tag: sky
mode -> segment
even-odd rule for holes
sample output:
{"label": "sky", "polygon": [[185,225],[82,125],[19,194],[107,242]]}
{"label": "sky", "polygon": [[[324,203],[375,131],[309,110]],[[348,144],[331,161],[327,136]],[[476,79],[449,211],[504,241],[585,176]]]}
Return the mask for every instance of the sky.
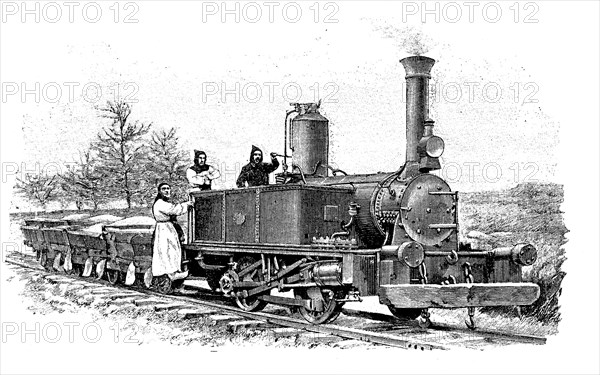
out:
{"label": "sky", "polygon": [[36,14],[25,14],[22,7],[8,9],[2,40],[4,60],[1,68],[6,115],[14,118],[11,159],[27,169],[50,162],[62,168],[77,158],[106,123],[94,108],[119,95],[133,102],[133,119],[152,124],[155,129],[177,127],[184,150],[201,149],[208,151],[210,162],[227,171],[216,187],[233,187],[237,172],[247,160],[252,143],[268,151],[283,153],[283,119],[291,101],[323,101],[322,112],[330,121],[330,161],[349,173],[369,173],[395,170],[404,162],[405,118],[404,70],[398,60],[419,51],[438,61],[433,68],[431,114],[436,123],[435,132],[447,142],[440,173],[454,188],[465,191],[499,189],[530,181],[561,182],[557,174],[560,123],[552,114],[558,86],[556,71],[549,75],[538,67],[557,63],[558,50],[553,49],[532,53],[531,46],[565,38],[552,21],[565,10],[550,3],[510,8],[509,4],[465,7],[436,2],[422,8],[418,3],[380,2],[366,6],[358,2],[322,3],[284,3],[272,7],[271,24],[269,8],[258,3],[171,2],[169,6],[149,1],[116,6],[100,2],[101,15],[96,23],[85,22],[96,14],[95,7],[73,7],[71,24],[67,7],[59,18],[54,7],[39,4],[40,23],[34,23]]}
{"label": "sky", "polygon": [[[433,132],[445,139],[446,148],[439,173],[453,188],[463,191],[496,190],[534,181],[559,183],[565,185],[565,220],[570,231],[568,248],[586,251],[572,255],[565,266],[573,277],[565,279],[564,301],[576,311],[576,280],[586,282],[584,264],[598,278],[598,90],[599,2],[534,1],[530,2],[245,2],[142,1],[122,2],[74,2],[73,9],[63,3],[29,2],[26,13],[21,2],[3,1],[0,37],[2,196],[3,228],[9,209],[16,168],[63,168],[88,146],[105,123],[95,108],[118,94],[133,102],[132,119],[152,124],[155,129],[176,127],[185,150],[201,149],[208,152],[209,162],[219,167],[223,176],[215,187],[232,187],[240,167],[247,162],[252,143],[266,151],[283,153],[283,121],[290,102],[323,100],[321,111],[330,121],[330,161],[350,174],[395,170],[404,162],[405,142],[404,70],[398,60],[418,52],[437,61],[432,71],[430,116],[437,122]],[[577,322],[575,313],[566,315],[562,343],[577,342],[582,331],[598,332],[597,323]],[[580,367],[566,367],[546,362],[536,369],[554,372],[584,370],[586,350],[577,354]],[[593,301],[583,306],[588,317],[598,317],[597,282]],[[593,353],[597,346],[584,346]]]}

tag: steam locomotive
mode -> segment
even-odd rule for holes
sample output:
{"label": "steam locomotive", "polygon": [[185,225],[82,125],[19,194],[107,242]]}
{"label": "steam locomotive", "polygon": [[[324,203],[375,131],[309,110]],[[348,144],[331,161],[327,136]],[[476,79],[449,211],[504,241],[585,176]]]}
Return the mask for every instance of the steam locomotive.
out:
{"label": "steam locomotive", "polygon": [[269,303],[294,307],[307,321],[317,324],[331,322],[339,315],[344,303],[361,302],[363,297],[376,296],[397,317],[415,319],[424,327],[430,324],[428,308],[468,308],[467,326],[475,328],[475,307],[526,305],[533,303],[540,296],[537,284],[522,282],[521,268],[533,264],[538,256],[534,245],[522,243],[509,247],[483,251],[458,242],[458,196],[443,179],[429,172],[442,168],[439,159],[444,150],[444,141],[433,133],[434,121],[429,118],[428,102],[430,73],[435,61],[425,56],[411,56],[400,61],[406,72],[406,161],[398,170],[387,173],[350,175],[329,165],[328,156],[329,142],[328,121],[319,111],[320,103],[295,103],[285,116],[283,171],[276,175],[276,185],[196,192],[191,194],[194,204],[188,215],[188,239],[183,248],[185,265],[193,274],[202,270],[211,288],[232,297],[240,308],[247,311],[261,310]]}
{"label": "steam locomotive", "polygon": [[[319,113],[319,103],[296,103],[285,115],[283,171],[276,175],[276,185],[192,192],[193,205],[189,211],[187,243],[183,245],[182,267],[192,275],[204,277],[213,290],[231,297],[240,308],[247,311],[261,310],[269,303],[292,307],[308,321],[317,324],[331,322],[336,319],[345,303],[358,303],[368,296],[376,296],[396,317],[416,319],[423,328],[430,324],[428,308],[468,308],[467,326],[475,329],[475,307],[529,305],[539,297],[539,286],[522,282],[522,267],[532,265],[538,256],[534,245],[522,243],[509,247],[483,251],[458,242],[458,194],[441,178],[429,172],[440,169],[440,157],[444,150],[444,141],[433,133],[434,122],[428,116],[429,78],[435,60],[422,56],[413,56],[401,60],[406,72],[407,91],[406,124],[406,161],[396,172],[352,175],[330,166],[328,160],[329,136],[327,119]],[[82,220],[29,219],[22,228],[25,243],[34,249],[42,266],[48,269],[107,279],[110,283],[141,284],[167,294],[183,280],[172,281],[165,275],[153,279],[151,270],[154,220],[136,224],[109,215]]]}

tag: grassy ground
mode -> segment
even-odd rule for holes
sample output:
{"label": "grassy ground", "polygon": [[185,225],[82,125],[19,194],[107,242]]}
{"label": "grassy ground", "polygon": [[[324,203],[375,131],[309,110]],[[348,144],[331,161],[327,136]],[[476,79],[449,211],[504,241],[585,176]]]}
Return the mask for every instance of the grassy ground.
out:
{"label": "grassy ground", "polygon": [[[136,306],[131,302],[118,304],[99,294],[91,294],[88,290],[67,284],[61,285],[53,283],[37,275],[31,276],[31,270],[18,268],[14,270],[3,269],[2,274],[11,285],[11,293],[19,289],[20,296],[24,297],[20,306],[11,308],[10,314],[17,317],[11,321],[20,321],[24,319],[31,319],[29,326],[33,326],[33,322],[37,322],[44,326],[49,323],[63,325],[67,322],[78,322],[81,326],[91,323],[100,328],[101,337],[110,343],[114,338],[116,343],[147,344],[157,342],[164,342],[177,345],[198,344],[202,347],[223,347],[250,348],[256,345],[272,348],[289,348],[327,346],[327,343],[319,342],[319,334],[277,336],[274,332],[250,326],[233,331],[227,324],[216,324],[210,321],[209,315],[190,319],[183,319],[173,310],[156,311],[150,306]],[[75,343],[86,344],[84,338],[79,335],[74,335]],[[212,310],[204,307],[193,307],[198,310]],[[115,327],[120,330],[116,337]],[[336,347],[335,343],[330,345]]]}

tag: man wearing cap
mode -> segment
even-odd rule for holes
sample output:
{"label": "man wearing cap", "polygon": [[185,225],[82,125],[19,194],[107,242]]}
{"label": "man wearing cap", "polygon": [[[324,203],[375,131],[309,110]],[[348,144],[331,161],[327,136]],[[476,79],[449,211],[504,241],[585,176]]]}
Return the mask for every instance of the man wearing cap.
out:
{"label": "man wearing cap", "polygon": [[205,151],[194,150],[194,163],[191,167],[187,169],[186,175],[192,191],[198,191],[211,190],[211,181],[220,177],[220,173],[219,170],[210,165],[206,164],[207,157]]}
{"label": "man wearing cap", "polygon": [[275,153],[271,153],[271,163],[264,163],[261,149],[253,145],[250,157],[250,163],[249,163],[243,167],[237,180],[237,187],[245,187],[247,183],[249,187],[254,186],[269,185],[269,173],[273,172],[280,166]]}

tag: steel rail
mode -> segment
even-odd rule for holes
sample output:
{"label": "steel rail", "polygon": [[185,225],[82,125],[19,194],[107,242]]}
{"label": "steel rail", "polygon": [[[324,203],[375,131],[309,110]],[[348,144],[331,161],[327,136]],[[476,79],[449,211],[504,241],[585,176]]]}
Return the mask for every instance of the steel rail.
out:
{"label": "steel rail", "polygon": [[[448,350],[457,345],[432,344],[408,339],[383,332],[375,332],[363,329],[359,329],[332,324],[315,325],[300,319],[261,312],[250,312],[241,310],[237,307],[201,300],[190,296],[174,295],[166,295],[147,289],[135,287],[126,287],[130,290],[166,299],[185,303],[192,306],[208,307],[243,317],[263,321],[284,327],[293,328],[315,333],[327,334],[343,338],[368,342],[388,346],[409,349],[431,350],[435,349]],[[542,344],[546,342],[546,338],[534,336],[492,331],[469,331],[451,326],[438,324],[429,328],[429,330],[452,331],[466,331],[470,340],[475,335],[480,335],[484,338],[493,337],[508,339],[512,341]],[[99,285],[112,287],[116,289],[124,289],[113,285],[106,285],[106,282],[91,278],[82,278],[72,275],[49,272],[35,263],[37,267],[6,258],[5,262],[14,265],[35,270],[40,272]],[[343,309],[345,315],[369,319],[377,321],[384,321],[392,323],[407,323],[400,319],[382,314]],[[226,301],[227,297],[221,296]]]}

